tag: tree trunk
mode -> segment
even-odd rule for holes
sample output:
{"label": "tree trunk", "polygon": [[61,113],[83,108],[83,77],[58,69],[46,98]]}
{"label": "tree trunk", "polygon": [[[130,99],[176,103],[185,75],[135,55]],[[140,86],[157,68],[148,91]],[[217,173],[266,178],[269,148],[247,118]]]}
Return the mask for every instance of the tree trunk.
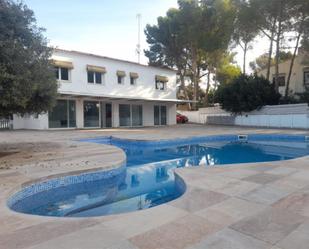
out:
{"label": "tree trunk", "polygon": [[205,96],[204,103],[205,107],[207,107],[209,103],[208,95],[210,87],[210,71],[208,71],[207,78],[207,84],[205,92]]}
{"label": "tree trunk", "polygon": [[[180,78],[180,89],[183,91],[185,99],[188,100],[189,100],[188,94],[185,86],[185,76],[184,74],[186,73],[183,73],[179,72]],[[191,104],[189,103],[187,103],[189,111],[190,109],[191,111]]]}
{"label": "tree trunk", "polygon": [[298,48],[301,35],[301,31],[300,29],[298,36],[297,35],[296,45],[294,49],[294,51],[291,61],[290,65],[289,72],[286,84],[285,95],[285,97],[288,97],[289,93],[289,88],[291,76],[293,68],[296,55]]}
{"label": "tree trunk", "polygon": [[197,68],[197,53],[195,49],[193,48],[191,52],[192,54],[192,64],[193,82],[194,88],[193,101],[194,101],[193,105],[193,109],[195,110],[197,109],[198,91],[198,85]]}
{"label": "tree trunk", "polygon": [[244,47],[243,52],[244,50],[243,59],[243,74],[246,74],[246,56],[248,47],[248,43],[246,42],[244,43]]}
{"label": "tree trunk", "polygon": [[278,21],[277,39],[276,42],[276,53],[275,70],[275,88],[276,92],[279,92],[279,72],[280,48],[280,44],[282,28],[282,23],[283,5],[283,1],[281,0],[279,16]]}
{"label": "tree trunk", "polygon": [[274,37],[275,31],[276,22],[276,18],[274,18],[274,22],[272,28],[270,42],[269,52],[268,59],[267,70],[267,74],[266,76],[267,80],[270,80],[270,69],[272,60],[273,44]]}

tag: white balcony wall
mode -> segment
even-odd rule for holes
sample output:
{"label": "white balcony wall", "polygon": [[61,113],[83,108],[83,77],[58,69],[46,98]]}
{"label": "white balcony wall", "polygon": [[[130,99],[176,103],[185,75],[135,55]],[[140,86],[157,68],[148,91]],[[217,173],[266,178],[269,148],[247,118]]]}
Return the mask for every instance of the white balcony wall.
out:
{"label": "white balcony wall", "polygon": [[[81,94],[104,95],[117,97],[121,97],[125,96],[135,98],[160,99],[160,100],[169,99],[176,99],[176,72],[171,70],[154,67],[145,66],[140,64],[117,60],[104,57],[90,55],[77,52],[73,52],[60,50],[56,50],[53,55],[53,59],[72,62],[74,68],[70,70],[70,80],[67,82],[60,82],[59,87],[59,93],[65,93],[69,92]],[[87,64],[88,64],[107,68],[103,78],[103,84],[95,84],[87,82]],[[167,76],[169,80],[166,86],[166,90],[155,90],[155,75]],[[126,75],[123,84],[118,84],[116,74],[117,70],[125,71]],[[136,85],[130,85],[130,72],[138,73],[139,76],[136,81]]]}

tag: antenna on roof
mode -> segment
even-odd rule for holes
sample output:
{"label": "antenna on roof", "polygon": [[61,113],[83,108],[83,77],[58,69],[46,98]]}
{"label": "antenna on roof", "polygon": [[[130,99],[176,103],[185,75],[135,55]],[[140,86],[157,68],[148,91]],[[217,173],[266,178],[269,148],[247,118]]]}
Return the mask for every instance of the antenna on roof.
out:
{"label": "antenna on roof", "polygon": [[136,52],[138,56],[138,63],[140,63],[141,46],[140,42],[140,38],[141,22],[141,15],[139,12],[136,16],[136,17],[138,21],[138,42],[136,46]]}

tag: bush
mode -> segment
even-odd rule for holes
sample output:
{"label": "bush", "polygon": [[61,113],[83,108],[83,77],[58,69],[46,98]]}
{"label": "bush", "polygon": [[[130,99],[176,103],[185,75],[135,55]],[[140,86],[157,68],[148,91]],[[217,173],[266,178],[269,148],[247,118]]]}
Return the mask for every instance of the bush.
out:
{"label": "bush", "polygon": [[256,75],[241,75],[236,78],[229,84],[219,86],[217,93],[217,100],[220,104],[223,109],[229,112],[236,114],[240,114],[243,112],[249,112],[254,110],[259,109],[265,105],[274,105],[279,104],[280,94],[276,92],[273,85],[267,80],[263,77],[260,77]]}

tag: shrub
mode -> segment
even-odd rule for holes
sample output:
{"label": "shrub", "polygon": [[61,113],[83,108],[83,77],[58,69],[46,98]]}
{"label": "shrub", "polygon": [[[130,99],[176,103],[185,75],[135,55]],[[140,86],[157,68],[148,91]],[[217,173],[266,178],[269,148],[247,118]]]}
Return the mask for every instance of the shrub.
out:
{"label": "shrub", "polygon": [[236,78],[229,84],[219,86],[217,93],[217,100],[220,104],[223,109],[234,114],[240,114],[243,112],[249,112],[254,110],[259,109],[265,105],[274,105],[278,104],[280,98],[280,94],[276,92],[273,85],[267,80],[263,77],[260,77],[256,75],[241,75]]}

